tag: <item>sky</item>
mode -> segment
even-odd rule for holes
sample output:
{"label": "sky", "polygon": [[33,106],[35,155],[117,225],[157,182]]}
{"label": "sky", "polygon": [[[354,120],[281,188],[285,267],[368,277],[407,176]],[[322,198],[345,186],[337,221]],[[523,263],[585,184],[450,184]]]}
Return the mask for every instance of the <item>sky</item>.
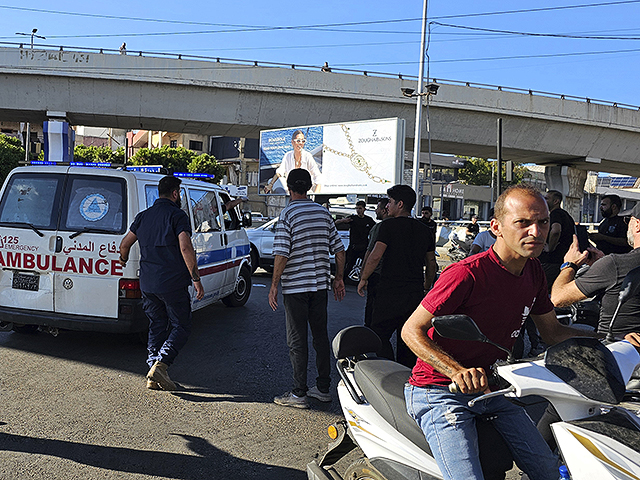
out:
{"label": "sky", "polygon": [[[28,3],[0,0],[0,46],[15,46],[30,39],[15,32],[30,33],[34,27],[45,39],[34,39],[35,45],[115,49],[125,42],[129,51],[155,52],[315,66],[320,68],[326,61],[331,68],[418,76],[423,1],[400,2],[376,0],[326,0],[314,2],[218,1],[213,2],[125,1],[96,2],[71,0],[64,2],[32,0]],[[640,106],[637,84],[640,73],[640,0],[607,1],[571,0],[558,1],[538,0],[502,1],[428,0],[429,42],[427,51],[429,76],[433,78],[531,90]]]}

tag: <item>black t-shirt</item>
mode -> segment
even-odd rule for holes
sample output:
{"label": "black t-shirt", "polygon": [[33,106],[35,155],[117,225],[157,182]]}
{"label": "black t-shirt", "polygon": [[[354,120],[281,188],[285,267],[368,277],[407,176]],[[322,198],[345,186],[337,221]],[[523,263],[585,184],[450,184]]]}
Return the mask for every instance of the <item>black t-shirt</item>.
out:
{"label": "black t-shirt", "polygon": [[564,263],[564,256],[568,250],[573,241],[573,236],[575,233],[575,223],[572,217],[564,210],[559,208],[554,210],[550,214],[550,226],[556,223],[559,223],[561,227],[560,237],[555,249],[551,252],[544,252],[539,256],[540,262],[548,264],[560,264]]}
{"label": "black t-shirt", "polygon": [[[587,272],[575,279],[576,286],[585,296],[590,297],[596,294],[603,294],[598,331],[604,333],[608,332],[610,322],[617,306],[621,283],[628,272],[640,265],[640,247],[626,254],[615,254],[607,255],[594,263]],[[640,331],[640,294],[624,303],[621,307],[614,325],[613,335],[622,336],[628,333]]]}
{"label": "black t-shirt", "polygon": [[[628,226],[623,217],[617,216],[604,219],[598,227],[598,232],[603,235],[616,238],[626,238]],[[627,245],[622,246],[614,245],[605,241],[596,242],[597,248],[606,254],[615,253],[627,253],[631,251],[631,246]]]}
{"label": "black t-shirt", "polygon": [[433,219],[425,220],[425,219],[421,217],[420,220],[423,223],[429,228],[433,236],[434,240],[434,244],[435,244],[437,232],[437,224]]}
{"label": "black t-shirt", "polygon": [[370,217],[366,215],[361,218],[357,215],[350,215],[351,221],[349,224],[350,233],[349,240],[349,244],[354,248],[366,249],[368,242],[368,238],[370,230],[376,222]]}
{"label": "black t-shirt", "polygon": [[466,229],[475,237],[479,232],[479,225],[476,223],[472,223],[474,222],[467,224]]}
{"label": "black t-shirt", "polygon": [[431,232],[426,225],[417,219],[406,217],[389,218],[380,224],[377,241],[383,243],[387,246],[384,255],[384,262],[382,267],[379,288],[396,289],[402,290],[424,288],[424,269],[426,253],[434,251],[435,246]]}

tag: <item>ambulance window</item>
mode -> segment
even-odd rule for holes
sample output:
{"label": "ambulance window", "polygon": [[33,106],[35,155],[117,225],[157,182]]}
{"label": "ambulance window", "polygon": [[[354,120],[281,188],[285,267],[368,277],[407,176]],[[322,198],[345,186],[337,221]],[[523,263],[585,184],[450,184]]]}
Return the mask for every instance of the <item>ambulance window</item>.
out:
{"label": "ambulance window", "polygon": [[190,202],[194,220],[195,232],[208,232],[221,230],[218,213],[218,204],[215,192],[211,191],[198,190],[189,188]]}
{"label": "ambulance window", "polygon": [[60,175],[23,173],[12,176],[5,190],[0,207],[0,223],[5,224],[25,223],[30,224],[38,228],[55,230],[58,218],[59,202],[64,178]]}
{"label": "ambulance window", "polygon": [[[159,198],[158,187],[157,185],[145,185],[146,208],[151,207],[155,201],[155,200]],[[186,190],[183,188],[181,188],[181,209],[189,216]]]}
{"label": "ambulance window", "polygon": [[94,229],[109,233],[120,234],[125,232],[127,227],[125,215],[126,207],[126,189],[124,179],[112,177],[99,177],[80,175],[70,177],[69,184],[66,189],[60,229],[68,231],[79,231],[85,229]]}
{"label": "ambulance window", "polygon": [[[240,222],[236,210],[235,206],[232,208],[227,209],[226,207],[223,208],[224,214],[224,218],[225,228],[228,230],[234,230],[240,228]],[[231,200],[229,196],[225,193],[220,193],[221,201],[223,205],[227,205]]]}

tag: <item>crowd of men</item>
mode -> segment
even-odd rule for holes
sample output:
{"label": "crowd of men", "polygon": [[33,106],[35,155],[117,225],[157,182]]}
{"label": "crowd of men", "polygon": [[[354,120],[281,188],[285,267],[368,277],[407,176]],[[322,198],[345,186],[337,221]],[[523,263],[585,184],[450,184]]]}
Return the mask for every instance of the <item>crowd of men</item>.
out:
{"label": "crowd of men", "polygon": [[[423,430],[444,478],[483,478],[477,446],[474,420],[479,415],[491,414],[493,423],[510,445],[518,466],[533,480],[553,479],[558,471],[558,459],[524,410],[498,396],[468,407],[468,401],[488,389],[487,374],[492,364],[503,357],[503,353],[487,344],[475,344],[442,338],[432,329],[431,320],[436,316],[461,313],[471,316],[492,341],[512,348],[523,330],[529,330],[548,346],[578,335],[599,337],[609,329],[610,315],[621,281],[629,270],[640,264],[638,251],[622,245],[621,231],[633,247],[640,247],[640,204],[630,212],[628,230],[619,225],[620,202],[610,196],[603,198],[601,209],[605,220],[592,240],[604,248],[625,249],[626,253],[605,253],[594,247],[580,251],[573,218],[561,208],[562,194],[553,190],[543,194],[529,186],[513,186],[502,194],[496,203],[486,237],[469,257],[446,268],[434,284],[437,266],[435,259],[436,227],[430,207],[423,207],[421,219],[411,218],[411,212],[416,200],[415,192],[407,185],[395,185],[376,206],[376,217],[380,223],[365,227],[360,205],[355,216],[344,222],[369,228],[369,242],[363,250],[362,238],[353,250],[364,256],[357,292],[366,298],[365,323],[383,340],[379,355],[413,368],[405,390],[407,410]],[[596,333],[560,324],[553,306],[576,302],[598,292],[604,293],[601,321]],[[331,402],[329,383],[320,370],[322,361],[318,360],[318,384],[310,389],[296,378],[295,346],[290,331],[292,313],[285,309],[288,342],[294,371],[294,389],[273,400],[280,405],[308,408],[307,397]],[[640,302],[628,302],[613,330],[614,335],[623,336],[640,350],[640,327],[636,320]],[[338,301],[344,296],[342,251],[339,244],[331,247],[335,233],[330,222],[323,237],[328,248],[322,247],[322,254],[336,253],[336,279],[340,289],[334,295]],[[317,359],[325,354],[320,345],[326,343],[326,298],[322,301],[324,316],[318,339],[312,325],[312,335]],[[283,238],[295,238],[295,224],[280,221],[274,244],[281,245]],[[269,298],[272,307],[277,309],[277,285],[284,270],[276,267]],[[276,258],[296,255],[296,243],[287,239],[286,248],[277,248]],[[480,234],[476,216],[467,227],[465,232],[475,240]],[[286,219],[299,198],[292,193],[292,202],[283,213]],[[581,277],[575,278],[577,272],[585,264],[592,268]],[[460,392],[450,393],[448,386],[453,380]],[[398,339],[394,350],[390,341],[394,332]],[[287,305],[286,283],[283,276],[283,296]],[[302,352],[306,379],[306,348]],[[306,345],[306,323],[302,333]]]}
{"label": "crowd of men", "polygon": [[[551,190],[544,195],[528,185],[514,185],[501,194],[490,219],[489,238],[478,244],[477,253],[444,269],[436,282],[436,227],[430,206],[422,209],[420,220],[410,216],[417,197],[411,186],[393,185],[375,207],[378,224],[364,214],[364,202],[356,204],[356,214],[343,221],[350,225],[351,245],[346,254],[329,211],[308,197],[313,182],[307,169],[292,169],[286,179],[291,200],[280,216],[274,240],[274,268],[268,302],[274,311],[278,309],[280,287],[294,386],[273,400],[278,405],[308,409],[308,397],[324,402],[332,402],[330,348],[327,330],[327,306],[330,289],[338,302],[345,298],[345,263],[350,267],[362,258],[357,293],[367,297],[364,322],[382,339],[379,355],[413,368],[405,389],[407,411],[422,429],[445,479],[483,478],[476,438],[476,417],[491,415],[492,423],[509,444],[518,465],[532,480],[557,479],[558,459],[523,409],[498,396],[469,405],[469,400],[488,390],[487,374],[494,363],[506,355],[489,344],[458,341],[440,337],[431,326],[433,317],[460,313],[470,316],[491,341],[510,349],[525,329],[549,346],[575,336],[603,337],[606,333],[625,338],[640,350],[640,298],[634,298],[621,308],[614,326],[610,325],[622,281],[629,271],[640,265],[640,203],[628,212],[621,212],[621,199],[614,195],[603,196],[600,209],[605,219],[591,238],[597,247],[580,248],[573,219],[562,207],[562,193]],[[140,278],[145,310],[150,319],[148,389],[176,390],[167,370],[188,338],[191,315],[187,288],[192,282],[199,299],[203,293],[190,237],[191,231],[186,216],[180,209],[179,179],[164,177],[159,186],[160,197],[152,207],[137,216],[120,247],[120,262],[125,265],[132,245],[138,241],[141,252]],[[595,333],[563,325],[558,320],[553,307],[571,304],[598,294],[603,295],[600,322]],[[316,385],[308,388],[308,329],[316,355]],[[480,237],[476,216],[466,228],[467,236]],[[331,281],[330,254],[335,256],[335,276]],[[453,393],[448,388],[453,381],[460,391]],[[395,350],[390,341],[394,332],[397,340]]]}

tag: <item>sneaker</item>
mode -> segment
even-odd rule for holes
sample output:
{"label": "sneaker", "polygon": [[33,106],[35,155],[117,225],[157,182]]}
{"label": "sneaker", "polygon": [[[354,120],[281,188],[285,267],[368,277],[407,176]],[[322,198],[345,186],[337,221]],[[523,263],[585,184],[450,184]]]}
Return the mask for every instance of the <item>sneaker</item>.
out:
{"label": "sneaker", "polygon": [[332,401],[332,397],[330,393],[328,392],[323,392],[318,389],[316,385],[309,390],[307,392],[307,396],[318,400],[322,402],[330,402]]}
{"label": "sneaker", "polygon": [[163,363],[159,361],[156,361],[147,374],[147,378],[155,382],[160,386],[162,390],[171,391],[177,390],[175,383],[171,380],[167,372],[168,365]]}
{"label": "sneaker", "polygon": [[148,379],[147,380],[147,384],[146,382],[147,389],[156,390],[162,390],[161,386],[156,382],[152,380]]}
{"label": "sneaker", "polygon": [[279,405],[298,408],[305,409],[310,408],[307,400],[307,396],[302,396],[300,397],[295,395],[291,392],[287,392],[282,395],[274,397],[274,403]]}

